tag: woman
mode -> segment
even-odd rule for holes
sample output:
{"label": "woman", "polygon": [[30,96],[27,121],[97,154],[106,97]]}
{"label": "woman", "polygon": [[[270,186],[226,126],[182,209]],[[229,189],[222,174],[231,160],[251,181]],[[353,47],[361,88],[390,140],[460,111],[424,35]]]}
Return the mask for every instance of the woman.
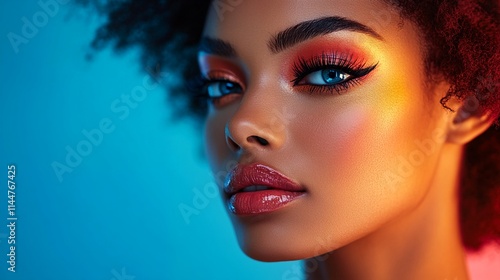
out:
{"label": "woman", "polygon": [[216,1],[209,2],[122,1],[108,7],[109,21],[101,28],[95,42],[96,48],[113,39],[118,49],[137,44],[143,47],[145,65],[160,63],[167,69],[179,70],[185,80],[190,80],[192,93],[173,90],[174,96],[188,97],[190,112],[203,119],[207,156],[219,185],[242,250],[253,259],[268,261],[305,259],[309,279],[468,279],[463,248],[476,249],[500,238],[499,132],[492,128],[500,113],[499,7],[497,1],[355,1],[329,0],[305,1]]}

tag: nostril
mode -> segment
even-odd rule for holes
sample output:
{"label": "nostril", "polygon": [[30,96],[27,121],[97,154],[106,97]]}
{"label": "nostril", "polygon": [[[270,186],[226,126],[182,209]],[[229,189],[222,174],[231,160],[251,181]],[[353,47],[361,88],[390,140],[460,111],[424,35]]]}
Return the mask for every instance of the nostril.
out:
{"label": "nostril", "polygon": [[261,137],[257,136],[249,136],[247,139],[248,142],[251,143],[257,142],[259,144],[263,146],[265,146],[269,145],[269,142],[265,139]]}

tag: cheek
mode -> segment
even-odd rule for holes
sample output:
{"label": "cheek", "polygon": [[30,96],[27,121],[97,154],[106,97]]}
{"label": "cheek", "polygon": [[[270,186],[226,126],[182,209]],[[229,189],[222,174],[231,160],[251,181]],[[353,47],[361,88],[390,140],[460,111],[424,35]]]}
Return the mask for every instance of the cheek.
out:
{"label": "cheek", "polygon": [[[339,101],[331,107],[317,107],[309,122],[320,120],[316,128],[306,133],[295,133],[301,142],[305,144],[307,140],[317,143],[304,150],[304,154],[314,155],[309,157],[316,160],[312,164],[318,167],[322,174],[327,174],[326,178],[336,182],[341,180],[348,185],[351,192],[373,191],[373,197],[381,196],[395,190],[388,186],[385,174],[397,170],[401,162],[401,158],[406,159],[415,150],[417,141],[428,136],[435,125],[435,121],[429,113],[429,104],[424,90],[419,87],[420,75],[410,75],[406,77],[373,77],[379,82],[368,85],[358,92],[352,92],[352,96],[339,96]],[[405,175],[405,183],[409,183],[414,176]],[[426,163],[430,164],[433,162],[423,158],[422,168]]]}
{"label": "cheek", "polygon": [[[307,163],[301,165],[310,167],[308,173],[315,176],[304,174],[307,185],[311,186],[311,199],[317,200],[318,206],[334,214],[340,216],[357,211],[365,204],[359,203],[367,196],[373,199],[379,195],[379,191],[383,186],[373,184],[380,169],[388,165],[384,160],[391,157],[386,145],[390,140],[391,135],[375,129],[378,125],[378,119],[374,117],[374,112],[363,106],[351,106],[342,110],[338,110],[335,114],[330,114],[330,118],[324,119],[316,129],[297,137],[300,143],[314,142],[315,144],[303,146],[302,154]],[[372,202],[368,205],[374,206]]]}
{"label": "cheek", "polygon": [[310,203],[314,213],[323,213],[315,218],[323,221],[309,225],[315,232],[346,233],[331,237],[341,244],[363,235],[419,203],[428,189],[425,181],[430,181],[430,174],[436,159],[431,156],[423,158],[417,165],[407,166],[405,162],[412,161],[408,158],[417,147],[414,143],[426,136],[432,126],[425,107],[423,92],[417,92],[414,85],[412,91],[404,86],[392,85],[388,87],[381,84],[365,91],[372,96],[366,98],[348,97],[340,97],[336,104],[314,106],[315,110],[307,112],[300,122],[295,123],[292,132],[298,146],[294,146],[301,168],[295,169],[305,184],[311,188]]}

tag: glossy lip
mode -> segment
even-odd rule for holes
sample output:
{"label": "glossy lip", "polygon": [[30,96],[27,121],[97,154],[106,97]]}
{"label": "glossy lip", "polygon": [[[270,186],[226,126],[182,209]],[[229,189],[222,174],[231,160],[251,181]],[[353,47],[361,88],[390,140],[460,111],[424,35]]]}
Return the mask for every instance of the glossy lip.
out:
{"label": "glossy lip", "polygon": [[[306,189],[272,168],[262,164],[255,163],[248,165],[239,165],[230,172],[226,178],[224,185],[224,190],[228,198],[229,210],[236,215],[250,215],[267,213],[272,212],[281,208],[305,193]],[[265,186],[271,189],[250,191],[243,192],[244,188],[252,186]]]}

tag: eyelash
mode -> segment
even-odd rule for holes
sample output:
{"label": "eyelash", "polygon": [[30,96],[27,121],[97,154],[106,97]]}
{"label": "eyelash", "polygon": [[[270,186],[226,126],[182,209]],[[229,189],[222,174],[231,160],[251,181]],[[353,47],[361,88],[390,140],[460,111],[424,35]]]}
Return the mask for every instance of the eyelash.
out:
{"label": "eyelash", "polygon": [[190,94],[195,97],[207,99],[211,99],[211,98],[208,94],[207,90],[207,86],[212,83],[220,81],[225,81],[228,79],[220,79],[208,78],[204,76],[200,73],[199,73],[195,75],[195,76],[188,79],[185,84],[185,87]]}
{"label": "eyelash", "polygon": [[[306,87],[306,90],[312,94],[330,92],[334,91],[339,94],[353,86],[360,84],[360,79],[368,74],[375,69],[378,63],[366,67],[366,62],[355,58],[351,55],[345,55],[341,54],[335,53],[323,53],[320,55],[314,56],[308,59],[300,58],[297,62],[293,64],[292,69],[294,75],[294,79],[290,81],[294,87]],[[340,71],[347,74],[350,76],[346,80],[336,84],[328,85],[298,84],[307,76],[314,72],[329,69]]]}
{"label": "eyelash", "polygon": [[[292,68],[294,79],[290,81],[294,87],[304,87],[306,91],[312,94],[323,93],[331,93],[334,91],[339,94],[360,83],[360,79],[368,74],[378,66],[378,62],[370,66],[366,66],[366,62],[354,58],[353,55],[347,55],[339,54],[335,53],[323,53],[320,55],[314,56],[308,59],[299,58],[298,62],[294,63]],[[208,93],[208,85],[219,82],[228,82],[236,84],[239,83],[222,75],[214,75],[211,77],[206,77],[200,74],[188,81],[187,86],[189,91],[197,97],[201,97],[209,100],[213,103],[225,96],[211,97]],[[299,84],[303,79],[314,72],[329,69],[345,73],[350,76],[344,81],[331,85]],[[240,84],[239,86],[243,88]]]}
{"label": "eyelash", "polygon": [[200,73],[187,81],[186,86],[187,90],[191,93],[192,97],[196,98],[200,98],[204,100],[208,100],[213,106],[218,107],[222,107],[228,101],[224,102],[224,101],[229,95],[225,95],[217,97],[213,97],[209,95],[208,88],[210,85],[219,82],[228,82],[239,85],[239,83],[224,76],[220,74],[215,74],[209,77],[205,77]]}

